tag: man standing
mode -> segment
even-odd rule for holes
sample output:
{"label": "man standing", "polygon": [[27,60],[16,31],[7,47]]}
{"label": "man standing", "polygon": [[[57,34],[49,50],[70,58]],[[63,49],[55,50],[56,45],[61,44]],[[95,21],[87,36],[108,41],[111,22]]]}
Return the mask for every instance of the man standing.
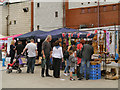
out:
{"label": "man standing", "polygon": [[[49,75],[49,71],[48,71],[50,64],[50,54],[52,50],[50,41],[52,40],[52,36],[50,35],[48,35],[44,42],[42,44],[42,50],[43,58],[46,59],[46,77],[52,77]],[[45,68],[42,67],[42,71],[41,74],[42,72],[41,76],[44,77],[44,74]]]}
{"label": "man standing", "polygon": [[24,48],[24,46],[23,46],[21,41],[18,41],[18,46],[17,44],[16,49],[17,55],[20,55],[22,52]]}
{"label": "man standing", "polygon": [[31,38],[30,43],[28,43],[23,51],[22,55],[27,49],[28,51],[28,61],[27,72],[28,74],[31,70],[32,75],[34,72],[35,62],[35,58],[37,55],[37,45],[35,44],[33,38],[32,40]]}
{"label": "man standing", "polygon": [[79,80],[83,79],[82,78],[83,73],[83,69],[85,66],[85,62],[86,64],[86,80],[90,79],[89,78],[89,70],[91,57],[94,52],[94,50],[92,46],[92,42],[89,42],[89,44],[84,44],[82,50],[82,57],[80,71],[80,76]]}

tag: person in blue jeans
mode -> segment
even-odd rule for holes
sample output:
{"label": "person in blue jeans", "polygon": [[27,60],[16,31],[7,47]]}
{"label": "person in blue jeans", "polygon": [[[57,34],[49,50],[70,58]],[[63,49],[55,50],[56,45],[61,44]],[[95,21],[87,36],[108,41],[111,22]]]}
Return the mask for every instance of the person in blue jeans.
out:
{"label": "person in blue jeans", "polygon": [[83,73],[85,65],[86,65],[86,73],[85,71],[86,75],[86,80],[90,79],[89,78],[89,70],[91,57],[93,55],[94,51],[93,47],[92,46],[92,42],[87,42],[87,44],[84,44],[81,52],[82,52],[82,57],[80,71],[80,76],[79,80],[83,79],[82,78]]}
{"label": "person in blue jeans", "polygon": [[4,49],[2,51],[2,59],[3,63],[2,61],[2,66],[5,67],[5,63],[6,53]]}
{"label": "person in blue jeans", "polygon": [[[70,60],[66,59],[67,64],[64,71],[64,75],[66,76],[70,73],[69,70],[69,61]],[[68,73],[68,74],[67,75],[67,73]]]}
{"label": "person in blue jeans", "polygon": [[26,50],[28,50],[28,59],[27,72],[28,73],[31,71],[32,74],[34,74],[35,60],[35,59],[38,54],[37,50],[37,46],[34,42],[34,39],[32,39],[31,38],[30,43],[28,43],[25,47],[25,48],[21,54],[23,55]]}

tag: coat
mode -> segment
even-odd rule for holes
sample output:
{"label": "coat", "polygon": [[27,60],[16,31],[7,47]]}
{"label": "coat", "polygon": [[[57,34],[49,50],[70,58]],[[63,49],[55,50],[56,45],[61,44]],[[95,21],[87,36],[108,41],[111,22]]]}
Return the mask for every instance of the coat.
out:
{"label": "coat", "polygon": [[93,55],[94,51],[93,47],[92,46],[88,44],[84,44],[82,50],[82,58],[86,60],[91,60],[91,56]]}

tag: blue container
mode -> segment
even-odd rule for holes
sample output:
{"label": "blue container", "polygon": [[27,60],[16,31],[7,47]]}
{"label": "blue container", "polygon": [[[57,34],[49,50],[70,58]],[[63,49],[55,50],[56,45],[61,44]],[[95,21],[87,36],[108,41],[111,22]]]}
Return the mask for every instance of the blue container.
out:
{"label": "blue container", "polygon": [[101,75],[99,74],[91,74],[90,77],[101,77]]}
{"label": "blue container", "polygon": [[93,74],[98,74],[102,72],[99,70],[94,70],[96,71],[91,71],[88,73]]}
{"label": "blue container", "polygon": [[98,65],[90,65],[90,68],[101,68],[100,64],[96,64]]}
{"label": "blue container", "polygon": [[101,79],[101,76],[96,76],[98,77],[91,77],[88,79],[95,80]]}

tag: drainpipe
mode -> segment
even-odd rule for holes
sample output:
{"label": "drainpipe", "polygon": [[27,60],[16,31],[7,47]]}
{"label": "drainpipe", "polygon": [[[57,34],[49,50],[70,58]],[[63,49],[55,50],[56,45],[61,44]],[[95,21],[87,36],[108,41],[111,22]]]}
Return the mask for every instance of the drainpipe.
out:
{"label": "drainpipe", "polygon": [[6,18],[7,22],[7,36],[9,36],[9,1],[7,2],[8,6],[7,4],[8,10],[8,14]]}
{"label": "drainpipe", "polygon": [[34,29],[33,27],[34,25],[34,0],[31,0],[31,33]]}
{"label": "drainpipe", "polygon": [[100,27],[100,7],[99,0],[98,1],[98,27]]}
{"label": "drainpipe", "polygon": [[65,25],[66,22],[65,17],[66,19],[66,15],[65,4],[65,0],[63,0],[63,28],[66,27],[66,23]]}

